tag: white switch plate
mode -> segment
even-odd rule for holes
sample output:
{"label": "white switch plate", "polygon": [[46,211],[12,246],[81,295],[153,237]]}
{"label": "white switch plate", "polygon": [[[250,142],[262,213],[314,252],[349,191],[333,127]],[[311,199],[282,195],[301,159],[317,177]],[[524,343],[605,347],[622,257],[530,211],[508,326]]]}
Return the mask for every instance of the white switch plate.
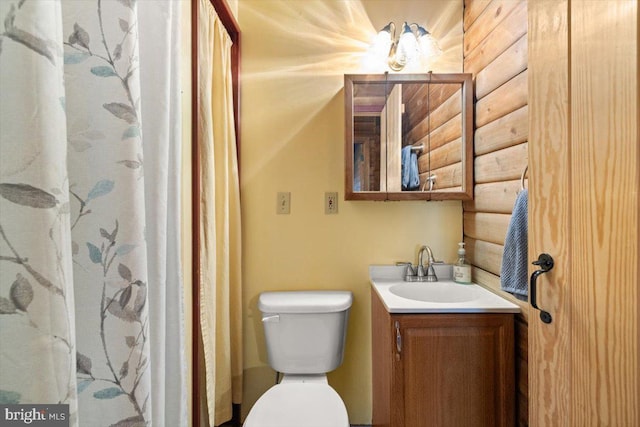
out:
{"label": "white switch plate", "polygon": [[336,192],[325,192],[325,198],[324,202],[325,208],[325,214],[337,214],[338,212],[338,193]]}
{"label": "white switch plate", "polygon": [[291,192],[277,192],[277,201],[276,214],[290,214],[290,202]]}

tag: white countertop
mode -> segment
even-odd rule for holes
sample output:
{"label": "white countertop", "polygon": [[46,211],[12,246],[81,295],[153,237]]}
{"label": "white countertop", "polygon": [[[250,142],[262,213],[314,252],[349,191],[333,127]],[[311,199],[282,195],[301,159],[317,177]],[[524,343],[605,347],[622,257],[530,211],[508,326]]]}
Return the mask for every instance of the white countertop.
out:
{"label": "white countertop", "polygon": [[[391,292],[390,288],[399,284],[410,283],[403,280],[404,267],[381,265],[373,265],[369,267],[370,279],[373,288],[380,298],[388,312],[393,313],[517,313],[521,311],[519,306],[476,284],[467,284],[463,285],[457,284],[451,280],[451,265],[443,264],[434,266],[439,280],[435,283],[441,291],[450,285],[452,290],[466,292],[467,288],[474,296],[470,301],[458,302],[439,302],[423,301],[401,297]],[[429,282],[411,282],[409,286],[429,286],[435,284]]]}

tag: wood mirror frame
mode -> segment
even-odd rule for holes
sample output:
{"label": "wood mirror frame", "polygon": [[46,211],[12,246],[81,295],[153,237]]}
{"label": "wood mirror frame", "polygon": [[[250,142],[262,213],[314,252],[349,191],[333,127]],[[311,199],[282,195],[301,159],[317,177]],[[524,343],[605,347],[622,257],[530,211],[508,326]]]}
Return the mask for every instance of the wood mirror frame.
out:
{"label": "wood mirror frame", "polygon": [[[469,200],[473,198],[473,99],[471,74],[389,74],[379,74],[344,75],[345,117],[345,200]],[[402,171],[401,159],[403,150],[406,156],[415,152],[413,166],[417,165],[419,180],[413,175],[413,185],[406,185],[409,169],[405,166],[406,177]]]}

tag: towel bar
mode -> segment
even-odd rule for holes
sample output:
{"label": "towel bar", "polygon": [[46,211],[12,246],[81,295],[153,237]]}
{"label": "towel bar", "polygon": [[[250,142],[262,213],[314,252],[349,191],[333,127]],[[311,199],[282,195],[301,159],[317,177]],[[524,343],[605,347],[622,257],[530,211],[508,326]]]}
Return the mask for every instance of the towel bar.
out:
{"label": "towel bar", "polygon": [[528,165],[526,165],[522,173],[520,181],[521,186],[520,191],[524,190],[525,188],[524,181],[525,183],[525,177],[528,170]]}

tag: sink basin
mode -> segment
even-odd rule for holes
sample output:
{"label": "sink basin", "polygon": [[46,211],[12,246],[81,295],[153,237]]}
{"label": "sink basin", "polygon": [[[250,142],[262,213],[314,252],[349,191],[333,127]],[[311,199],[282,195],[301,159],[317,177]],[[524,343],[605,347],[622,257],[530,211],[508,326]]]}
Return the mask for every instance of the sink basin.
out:
{"label": "sink basin", "polygon": [[379,265],[369,266],[370,280],[373,289],[389,313],[496,313],[505,312],[516,313],[520,312],[520,307],[477,284],[457,284],[452,279],[452,266],[448,264],[436,264],[434,266],[439,282],[404,282],[405,266]]}
{"label": "sink basin", "polygon": [[455,284],[454,282],[430,282],[412,283],[408,282],[394,285],[389,288],[389,292],[400,297],[412,300],[429,302],[434,303],[463,303],[473,301],[480,298],[481,294],[475,286]]}

